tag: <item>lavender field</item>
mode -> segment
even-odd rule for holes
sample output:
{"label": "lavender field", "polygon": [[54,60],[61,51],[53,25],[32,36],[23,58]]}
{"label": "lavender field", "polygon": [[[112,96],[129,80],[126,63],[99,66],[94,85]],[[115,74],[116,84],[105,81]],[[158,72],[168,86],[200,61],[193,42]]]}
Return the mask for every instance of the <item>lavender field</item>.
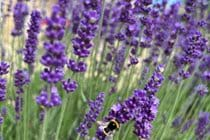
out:
{"label": "lavender field", "polygon": [[0,7],[0,136],[0,140],[210,140],[210,35],[210,0],[204,0],[164,0],[160,2],[149,0],[0,0]]}

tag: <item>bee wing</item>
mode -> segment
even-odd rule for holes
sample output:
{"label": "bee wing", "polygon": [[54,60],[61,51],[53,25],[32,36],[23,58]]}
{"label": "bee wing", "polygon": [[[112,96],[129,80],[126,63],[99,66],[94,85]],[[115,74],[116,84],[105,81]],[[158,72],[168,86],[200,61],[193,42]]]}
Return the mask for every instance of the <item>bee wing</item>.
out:
{"label": "bee wing", "polygon": [[98,125],[102,125],[103,123],[103,121],[97,121],[96,124]]}
{"label": "bee wing", "polygon": [[96,125],[103,126],[107,126],[109,124],[107,122],[99,121],[95,122],[98,124]]}
{"label": "bee wing", "polygon": [[107,140],[113,140],[113,133],[111,134],[108,136],[107,135]]}

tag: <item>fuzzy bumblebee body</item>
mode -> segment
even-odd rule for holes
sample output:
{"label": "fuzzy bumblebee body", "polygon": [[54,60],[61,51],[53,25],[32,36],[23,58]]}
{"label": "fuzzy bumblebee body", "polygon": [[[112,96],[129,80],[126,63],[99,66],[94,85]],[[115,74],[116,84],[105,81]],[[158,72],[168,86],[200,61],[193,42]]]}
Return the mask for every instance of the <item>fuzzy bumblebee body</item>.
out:
{"label": "fuzzy bumblebee body", "polygon": [[116,130],[120,128],[120,123],[115,119],[113,119],[108,122],[100,122],[99,124],[103,133],[105,134],[103,135],[109,136],[113,135],[113,134]]}

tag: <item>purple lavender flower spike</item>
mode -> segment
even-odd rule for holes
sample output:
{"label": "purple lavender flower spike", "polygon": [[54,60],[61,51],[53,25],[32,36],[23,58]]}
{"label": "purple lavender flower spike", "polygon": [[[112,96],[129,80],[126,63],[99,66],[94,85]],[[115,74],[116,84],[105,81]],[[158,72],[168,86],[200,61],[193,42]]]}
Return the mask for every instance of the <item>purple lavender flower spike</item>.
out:
{"label": "purple lavender flower spike", "polygon": [[19,36],[22,35],[23,31],[23,27],[24,25],[25,19],[29,12],[28,6],[24,3],[22,1],[18,1],[15,6],[14,8],[13,15],[15,26],[11,34],[15,37],[15,36]]}
{"label": "purple lavender flower spike", "polygon": [[41,91],[40,95],[36,97],[36,101],[38,104],[43,106],[49,108],[57,106],[59,106],[62,102],[61,98],[56,87],[52,87],[51,90],[50,94],[49,94],[44,90]]}
{"label": "purple lavender flower spike", "polygon": [[202,77],[204,80],[209,81],[210,81],[210,71],[204,71]]}
{"label": "purple lavender flower spike", "polygon": [[6,80],[2,78],[0,78],[0,101],[2,101],[6,100]]}
{"label": "purple lavender flower spike", "polygon": [[208,92],[209,91],[207,86],[202,84],[200,84],[196,86],[195,89],[195,93],[200,94],[198,95],[203,96],[207,94]]}
{"label": "purple lavender flower spike", "polygon": [[62,82],[62,86],[63,88],[67,93],[72,92],[73,92],[77,89],[78,85],[76,81],[75,80],[67,79],[68,80],[63,80]]}
{"label": "purple lavender flower spike", "polygon": [[4,121],[4,119],[1,115],[0,117],[0,125],[2,125]]}
{"label": "purple lavender flower spike", "polygon": [[81,10],[82,6],[79,4],[78,4],[74,6],[72,12],[72,31],[74,34],[77,33],[77,32],[79,25],[81,17],[80,13],[81,15]]}
{"label": "purple lavender flower spike", "polygon": [[47,107],[49,106],[48,95],[48,93],[46,91],[42,90],[39,96],[36,97],[36,102],[40,105]]}
{"label": "purple lavender flower spike", "polygon": [[74,72],[85,72],[87,69],[87,64],[86,63],[81,61],[77,62],[75,60],[71,59],[70,58],[67,64],[67,67]]}
{"label": "purple lavender flower spike", "polygon": [[65,45],[59,42],[54,42],[53,44],[45,42],[44,45],[44,47],[46,51],[46,53],[42,56],[41,61],[42,64],[48,67],[52,67],[54,66],[58,68],[63,68],[66,62],[65,47]]}
{"label": "purple lavender flower spike", "polygon": [[5,101],[6,99],[6,84],[7,80],[3,78],[2,77],[2,76],[7,74],[9,72],[9,68],[10,66],[7,62],[1,61],[0,64],[0,101]]}
{"label": "purple lavender flower spike", "polygon": [[28,71],[24,70],[17,70],[14,74],[14,84],[16,87],[17,88],[16,93],[18,94],[22,94],[24,92],[23,87],[25,85],[29,83],[30,81],[30,77]]}
{"label": "purple lavender flower spike", "polygon": [[51,95],[50,99],[51,99],[50,107],[58,106],[61,105],[62,101],[60,96],[56,87],[52,87],[51,91]]}
{"label": "purple lavender flower spike", "polygon": [[149,81],[146,85],[144,89],[150,94],[155,94],[158,90],[162,83],[164,79],[163,75],[162,74],[164,70],[164,66],[163,65],[159,65],[156,69],[152,76],[149,80]]}
{"label": "purple lavender flower spike", "polygon": [[126,48],[127,47],[124,46],[120,47],[120,48],[117,53],[114,60],[115,61],[114,64],[114,72],[117,74],[119,74],[121,71],[123,67],[125,59]]}
{"label": "purple lavender flower spike", "polygon": [[206,130],[209,128],[207,128],[210,123],[210,114],[207,112],[201,112],[199,115],[199,116],[196,129],[195,130],[195,134],[197,139],[204,139],[207,133],[206,134]]}
{"label": "purple lavender flower spike", "polygon": [[52,13],[50,18],[47,18],[47,22],[48,26],[47,26],[45,34],[51,42],[55,41],[56,40],[60,40],[62,39],[64,35],[65,29],[66,20],[65,17],[63,17],[62,13],[63,11],[61,7],[59,6],[61,5],[55,4],[52,9]]}
{"label": "purple lavender flower spike", "polygon": [[48,69],[50,68],[45,68],[44,71],[41,72],[41,78],[45,81],[49,83],[56,83],[62,80],[64,76],[64,74],[63,69],[59,68],[52,70]]}
{"label": "purple lavender flower spike", "polygon": [[151,132],[152,128],[152,124],[151,123],[156,117],[158,110],[159,101],[154,95],[150,95],[146,97],[148,98],[142,97],[145,96],[143,91],[142,93],[142,90],[137,90],[135,94],[139,96],[136,96],[140,99],[141,99],[139,102],[141,106],[136,111],[140,113],[135,116],[135,126],[134,133],[140,138],[142,138],[149,139]]}
{"label": "purple lavender flower spike", "polygon": [[45,34],[49,41],[44,42],[44,45],[45,53],[42,57],[40,61],[44,66],[46,66],[40,75],[41,79],[51,85],[46,87],[48,88],[52,88],[49,90],[51,90],[49,94],[48,94],[47,90],[42,90],[39,96],[36,97],[36,103],[44,107],[49,108],[61,105],[62,101],[57,89],[55,85],[56,83],[61,82],[64,76],[64,66],[67,62],[65,51],[66,46],[60,41],[64,38],[63,37],[65,32],[66,18],[66,8],[68,1],[66,0],[59,0],[57,4],[54,4],[52,8],[52,12],[50,18],[47,18],[47,27],[45,33]]}
{"label": "purple lavender flower spike", "polygon": [[[79,57],[82,58],[88,57],[89,56],[91,52],[91,47],[92,49],[93,45],[92,41],[96,34],[97,28],[98,28],[98,24],[101,14],[101,9],[102,1],[100,0],[84,0],[83,3],[84,8],[82,14],[79,26],[77,30],[77,35],[72,39],[73,49],[73,53]],[[77,71],[78,67],[71,67],[70,69],[75,72],[82,72],[86,71],[86,68],[84,69],[83,67],[85,66],[86,67],[86,64],[81,62],[77,64],[82,66],[80,66],[82,70],[78,70]]]}
{"label": "purple lavender flower spike", "polygon": [[23,102],[23,98],[18,95],[17,97],[16,95],[15,104],[15,108],[16,116],[16,120],[19,120],[21,116],[20,115],[21,110],[22,112]]}
{"label": "purple lavender flower spike", "polygon": [[[159,100],[153,95],[147,95],[146,91],[144,90],[135,90],[132,96],[126,100],[122,103],[120,103],[113,105],[107,117],[105,117],[104,121],[106,122],[110,120],[115,119],[119,121],[121,125],[122,124],[126,123],[129,121],[135,121],[135,126],[134,132],[138,137],[143,138],[149,138],[151,131],[152,128],[151,123],[155,118],[157,114],[157,110],[159,102]],[[105,139],[106,135],[103,134],[99,127],[96,133],[96,137],[98,138]]]}
{"label": "purple lavender flower spike", "polygon": [[25,49],[23,51],[23,56],[24,62],[29,63],[27,64],[32,65],[35,61],[35,57],[37,48],[38,40],[38,35],[40,31],[41,14],[39,11],[33,10],[35,11],[32,11],[31,15],[30,26],[27,32],[28,32],[28,39],[26,41]]}
{"label": "purple lavender flower spike", "polygon": [[89,101],[89,106],[90,108],[88,114],[87,112],[82,123],[79,124],[81,125],[77,128],[77,132],[81,135],[79,136],[85,137],[88,133],[88,131],[91,127],[94,122],[96,122],[97,117],[98,117],[100,112],[102,111],[105,95],[104,93],[99,93],[95,100],[96,101]]}
{"label": "purple lavender flower spike", "polygon": [[0,74],[1,76],[6,74],[10,71],[9,70],[10,65],[6,62],[2,61],[1,63],[0,61]]}
{"label": "purple lavender flower spike", "polygon": [[[151,138],[150,137],[152,126],[152,121],[154,121],[157,115],[159,103],[159,99],[155,96],[156,91],[157,92],[161,85],[163,80],[163,76],[162,74],[164,70],[164,66],[162,65],[158,65],[160,66],[157,66],[153,75],[143,90],[141,89],[137,89],[133,91],[133,95],[124,101],[120,103],[118,103],[112,106],[109,112],[108,117],[107,115],[104,119],[105,122],[111,121],[109,120],[116,119],[120,124],[124,124],[129,121],[133,121],[135,122],[134,127],[134,134],[135,134],[140,138],[147,139]],[[103,132],[99,126],[96,132],[96,136],[98,139],[102,139],[102,140],[106,138],[106,136]]]}

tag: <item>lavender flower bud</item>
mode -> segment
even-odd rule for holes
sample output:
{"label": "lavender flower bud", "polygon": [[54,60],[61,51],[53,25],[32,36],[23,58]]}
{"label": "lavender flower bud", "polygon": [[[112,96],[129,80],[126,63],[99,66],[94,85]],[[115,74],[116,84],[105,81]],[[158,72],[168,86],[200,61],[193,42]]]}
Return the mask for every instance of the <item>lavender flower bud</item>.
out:
{"label": "lavender flower bud", "polygon": [[81,61],[77,62],[75,60],[71,59],[70,59],[67,64],[68,68],[74,72],[85,72],[87,69],[87,64]]}
{"label": "lavender flower bud", "polygon": [[50,68],[45,68],[44,71],[41,72],[41,78],[45,81],[49,83],[56,83],[62,80],[64,76],[64,74],[63,69],[59,69],[59,68],[52,70],[48,69]]}
{"label": "lavender flower bud", "polygon": [[195,89],[195,93],[200,94],[198,95],[203,96],[207,94],[208,92],[208,87],[206,85],[200,84],[196,86]]}
{"label": "lavender flower bud", "polygon": [[30,81],[30,77],[28,71],[24,70],[17,70],[14,74],[14,84],[17,88],[16,93],[19,94],[20,94],[24,92],[23,90],[23,86],[29,83]]}
{"label": "lavender flower bud", "polygon": [[87,112],[82,123],[79,124],[81,125],[77,128],[77,132],[83,137],[87,135],[88,133],[88,131],[91,127],[94,122],[96,122],[96,120],[103,107],[103,106],[105,95],[104,93],[99,93],[98,96],[97,96],[95,101],[90,101],[89,104],[90,109],[88,113]]}
{"label": "lavender flower bud", "polygon": [[0,78],[0,101],[2,101],[6,100],[6,80],[2,78]]}
{"label": "lavender flower bud", "polygon": [[149,80],[149,81],[146,85],[144,89],[150,94],[155,94],[158,90],[162,83],[164,79],[163,75],[162,74],[164,70],[164,66],[163,65],[159,65],[155,70],[152,76]]}
{"label": "lavender flower bud", "polygon": [[206,129],[209,129],[207,128],[210,123],[209,116],[210,118],[210,114],[207,112],[201,112],[199,115],[199,116],[196,129],[195,130],[195,134],[198,140],[199,139],[204,139],[206,135]]}
{"label": "lavender flower bud", "polygon": [[49,108],[61,105],[62,101],[60,96],[56,87],[52,87],[51,90],[50,94],[49,94],[44,90],[41,91],[40,95],[36,97],[36,100],[37,104],[41,105],[45,107]]}
{"label": "lavender flower bud", "polygon": [[32,10],[31,17],[30,26],[28,30],[28,39],[26,41],[25,49],[23,51],[24,62],[29,63],[27,64],[31,64],[35,62],[35,57],[38,41],[38,35],[40,31],[40,25],[41,17],[41,13],[38,11],[34,10],[33,12]]}
{"label": "lavender flower bud", "polygon": [[11,34],[13,35],[11,36],[18,36],[22,35],[23,31],[24,21],[25,23],[25,18],[28,14],[29,13],[28,6],[21,1],[18,1],[15,6],[14,8],[13,15],[15,26]]}
{"label": "lavender flower bud", "polygon": [[10,71],[9,70],[10,65],[6,62],[2,61],[1,63],[0,61],[0,74],[1,76],[6,74]]}
{"label": "lavender flower bud", "polygon": [[65,80],[62,81],[62,86],[64,90],[68,93],[71,92],[73,92],[77,89],[78,85],[76,82],[76,81],[69,79]]}

